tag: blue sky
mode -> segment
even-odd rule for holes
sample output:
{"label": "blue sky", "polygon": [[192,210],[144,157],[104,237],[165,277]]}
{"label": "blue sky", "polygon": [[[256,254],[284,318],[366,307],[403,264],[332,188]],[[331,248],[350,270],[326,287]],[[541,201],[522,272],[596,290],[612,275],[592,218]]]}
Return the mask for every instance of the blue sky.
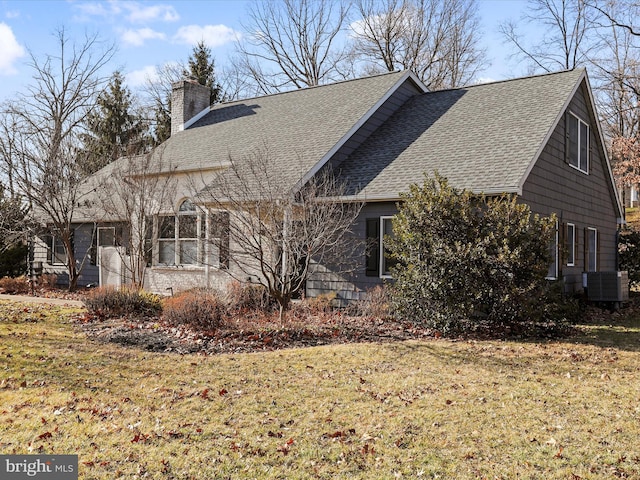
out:
{"label": "blue sky", "polygon": [[[234,39],[242,31],[241,22],[246,16],[247,2],[242,0],[158,1],[90,1],[80,0],[58,1],[36,0],[8,1],[0,0],[0,101],[5,101],[31,81],[31,71],[26,64],[29,50],[39,57],[45,54],[57,52],[52,34],[62,26],[71,38],[81,39],[85,33],[98,33],[103,40],[116,43],[118,50],[112,64],[112,70],[119,69],[124,72],[129,86],[135,89],[156,66],[169,62],[186,61],[195,43],[204,38],[210,47],[217,66],[222,67],[233,50]],[[508,51],[497,33],[499,22],[509,19],[517,19],[527,3],[523,0],[478,0],[484,38],[492,65],[479,76],[484,80],[491,79],[498,80],[522,75],[524,71],[507,60]]]}

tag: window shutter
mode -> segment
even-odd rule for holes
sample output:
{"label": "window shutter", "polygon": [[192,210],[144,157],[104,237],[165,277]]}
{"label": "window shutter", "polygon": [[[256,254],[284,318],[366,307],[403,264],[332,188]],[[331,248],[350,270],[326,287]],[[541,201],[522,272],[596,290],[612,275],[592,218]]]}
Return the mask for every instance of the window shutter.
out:
{"label": "window shutter", "polygon": [[230,218],[228,212],[215,212],[210,214],[210,241],[215,240],[219,250],[219,259],[218,257],[219,268],[224,269],[229,269],[230,253],[230,236],[229,232],[230,228]]}
{"label": "window shutter", "polygon": [[589,133],[588,162],[588,170],[589,174],[591,174],[593,170],[594,151],[593,144],[591,137],[591,128],[589,128]]}
{"label": "window shutter", "polygon": [[229,268],[230,253],[229,238],[229,213],[222,213],[220,216],[223,227],[220,233],[219,256],[219,262],[220,268],[227,269]]}
{"label": "window shutter", "polygon": [[568,227],[566,223],[562,223],[559,228],[558,251],[558,274],[561,278],[563,268],[566,262],[566,242],[568,237],[567,232]]}
{"label": "window shutter", "polygon": [[597,229],[596,232],[596,271],[600,271],[600,242],[600,233]]}
{"label": "window shutter", "polygon": [[[119,223],[115,225],[114,232],[114,246],[123,246],[124,242],[124,225],[121,223]],[[130,254],[128,251],[126,255]],[[127,244],[127,249],[129,248]]]}
{"label": "window shutter", "polygon": [[584,259],[583,257],[584,265],[583,270],[584,272],[588,272],[589,262],[589,257],[588,259],[589,253],[588,251],[589,247],[589,231],[587,227],[586,226],[583,230],[584,237],[584,243],[583,247]]}
{"label": "window shutter", "polygon": [[565,111],[564,119],[565,135],[564,156],[564,160],[566,164],[569,164],[569,156],[570,158],[569,151],[570,140],[569,129],[569,113]]}
{"label": "window shutter", "polygon": [[92,231],[92,234],[90,250],[90,264],[93,266],[97,265],[98,238],[98,233],[97,226],[94,224]]}
{"label": "window shutter", "polygon": [[574,236],[575,236],[573,249],[574,247],[574,266],[578,266],[579,260],[578,262],[579,254],[579,231],[576,224],[575,226],[574,224]]}
{"label": "window shutter", "polygon": [[380,273],[379,265],[380,253],[379,239],[380,237],[380,222],[379,218],[370,218],[366,220],[366,276],[379,277]]}
{"label": "window shutter", "polygon": [[53,261],[53,236],[49,234],[45,234],[43,238],[46,244],[46,249],[47,249],[46,253],[47,263],[51,264],[55,263]]}

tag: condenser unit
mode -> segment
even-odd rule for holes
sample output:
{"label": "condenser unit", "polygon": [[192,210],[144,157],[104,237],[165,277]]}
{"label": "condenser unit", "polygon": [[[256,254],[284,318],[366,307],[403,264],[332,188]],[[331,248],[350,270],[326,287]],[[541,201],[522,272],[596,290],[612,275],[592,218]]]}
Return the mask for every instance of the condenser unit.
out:
{"label": "condenser unit", "polygon": [[614,271],[610,272],[587,272],[587,293],[589,301],[600,302],[624,302],[629,300],[629,284],[627,271]]}

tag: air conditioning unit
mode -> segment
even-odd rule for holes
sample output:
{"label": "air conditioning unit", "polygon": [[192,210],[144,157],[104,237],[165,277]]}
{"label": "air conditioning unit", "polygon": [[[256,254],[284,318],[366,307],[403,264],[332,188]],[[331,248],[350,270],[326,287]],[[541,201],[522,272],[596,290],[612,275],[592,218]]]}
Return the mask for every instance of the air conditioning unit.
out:
{"label": "air conditioning unit", "polygon": [[627,271],[614,271],[610,272],[587,272],[587,296],[590,301],[599,302],[624,302],[629,300],[629,284]]}

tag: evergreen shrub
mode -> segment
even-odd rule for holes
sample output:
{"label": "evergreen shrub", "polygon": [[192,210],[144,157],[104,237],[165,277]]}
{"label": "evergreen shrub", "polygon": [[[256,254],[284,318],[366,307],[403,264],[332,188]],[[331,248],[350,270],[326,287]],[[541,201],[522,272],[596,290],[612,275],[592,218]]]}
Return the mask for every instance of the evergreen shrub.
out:
{"label": "evergreen shrub", "polygon": [[391,256],[398,262],[392,272],[395,279],[392,296],[393,313],[404,319],[424,324],[446,335],[464,333],[480,329],[501,332],[512,332],[532,323],[549,321],[548,315],[554,311],[543,304],[553,297],[548,294],[550,285],[545,279],[551,261],[550,247],[556,221],[553,216],[545,218],[531,214],[529,207],[520,203],[512,196],[485,197],[451,187],[445,178],[438,175],[432,178],[426,177],[423,185],[412,185],[401,201],[398,214],[393,221],[393,238],[386,239]]}

